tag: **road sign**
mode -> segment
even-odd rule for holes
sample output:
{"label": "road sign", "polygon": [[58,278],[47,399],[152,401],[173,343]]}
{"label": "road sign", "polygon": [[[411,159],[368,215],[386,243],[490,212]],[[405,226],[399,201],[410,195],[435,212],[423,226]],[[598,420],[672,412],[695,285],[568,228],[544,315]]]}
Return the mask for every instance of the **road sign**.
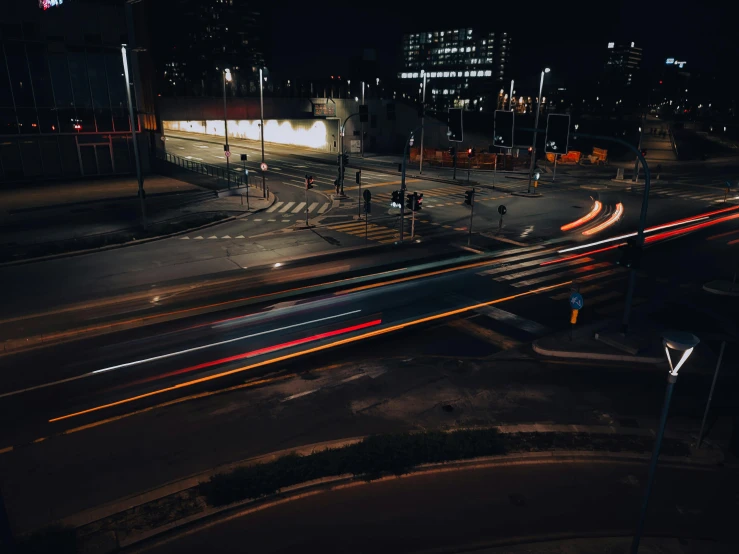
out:
{"label": "road sign", "polygon": [[578,310],[582,309],[583,305],[583,298],[581,294],[577,292],[572,292],[570,296],[569,301],[570,305],[573,310]]}
{"label": "road sign", "polygon": [[268,169],[268,165],[264,162],[263,161],[260,165],[260,167],[262,171],[266,171]]}
{"label": "road sign", "polygon": [[545,140],[545,152],[563,155],[568,153],[568,146],[570,122],[570,115],[566,114],[549,114],[547,118],[547,124]]}
{"label": "road sign", "polygon": [[507,210],[506,206],[504,205],[499,205],[498,210],[498,212],[501,216],[506,214]]}
{"label": "road sign", "polygon": [[243,153],[240,156],[241,161],[247,161],[247,154]]}
{"label": "road sign", "polygon": [[729,188],[733,188],[735,185],[736,184],[729,180],[727,180],[726,183],[726,187]]}
{"label": "road sign", "polygon": [[230,151],[226,150],[224,153],[227,158],[230,157],[231,153]]}
{"label": "road sign", "polygon": [[371,193],[368,189],[363,192],[363,196],[364,200],[368,202],[371,201]]}

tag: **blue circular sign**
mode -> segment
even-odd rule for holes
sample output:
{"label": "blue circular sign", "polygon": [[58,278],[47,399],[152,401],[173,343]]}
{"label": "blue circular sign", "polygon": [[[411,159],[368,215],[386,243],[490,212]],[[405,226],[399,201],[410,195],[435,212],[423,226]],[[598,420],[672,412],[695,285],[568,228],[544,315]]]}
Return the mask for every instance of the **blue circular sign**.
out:
{"label": "blue circular sign", "polygon": [[573,292],[570,296],[569,301],[571,308],[579,310],[582,309],[584,303],[583,298],[581,294],[577,292]]}

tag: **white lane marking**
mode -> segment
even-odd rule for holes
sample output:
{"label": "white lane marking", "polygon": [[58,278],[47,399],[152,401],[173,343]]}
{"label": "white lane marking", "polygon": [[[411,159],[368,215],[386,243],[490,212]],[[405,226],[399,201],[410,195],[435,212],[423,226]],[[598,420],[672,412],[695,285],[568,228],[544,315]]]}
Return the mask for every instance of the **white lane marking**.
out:
{"label": "white lane marking", "polygon": [[493,306],[487,306],[476,309],[475,311],[493,319],[515,327],[534,335],[544,335],[550,332],[547,327],[535,321],[524,318],[518,315]]}
{"label": "white lane marking", "polygon": [[56,385],[123,368],[147,363],[177,356],[242,340],[308,325],[359,313],[361,309],[352,311],[278,328],[231,339],[158,356],[108,367],[77,376],[53,382],[35,386],[6,393],[0,394],[0,398],[8,397],[22,393],[49,387]]}
{"label": "white lane marking", "polygon": [[318,211],[318,213],[325,213],[328,209],[330,206],[330,204],[328,203],[324,203]]}
{"label": "white lane marking", "polygon": [[214,235],[213,236],[209,236],[208,239],[217,239],[218,237]]}
{"label": "white lane marking", "polygon": [[260,218],[259,219],[255,219],[252,221],[259,222],[263,221],[264,220]]}
{"label": "white lane marking", "polygon": [[224,235],[226,236],[222,236],[221,239],[231,239],[232,237],[228,235]]}
{"label": "white lane marking", "polygon": [[281,202],[277,202],[271,206],[271,207],[266,210],[269,213],[274,212],[277,208],[284,204],[284,202],[280,201]]}
{"label": "white lane marking", "polygon": [[312,390],[311,390],[300,393],[295,394],[283,399],[283,403],[290,400],[299,398],[316,392],[321,389],[314,389]]}
{"label": "white lane marking", "polygon": [[181,236],[180,240],[189,240],[190,237],[186,236],[182,237]]}
{"label": "white lane marking", "polygon": [[271,166],[271,170],[282,171],[282,169],[273,166],[272,168]]}
{"label": "white lane marking", "polygon": [[316,202],[314,202],[309,206],[308,211],[309,213],[313,212],[318,205],[320,203]]}
{"label": "white lane marking", "polygon": [[203,237],[202,236],[198,236],[193,239],[195,240],[203,240]]}
{"label": "white lane marking", "polygon": [[234,238],[238,239],[242,239],[246,238],[242,235],[239,235]]}
{"label": "white lane marking", "polygon": [[289,202],[283,206],[279,211],[279,213],[284,213],[290,209],[295,203],[296,202]]}
{"label": "white lane marking", "polygon": [[297,213],[298,213],[302,210],[303,210],[306,205],[306,202],[302,202],[296,206],[297,207],[290,212],[294,214]]}

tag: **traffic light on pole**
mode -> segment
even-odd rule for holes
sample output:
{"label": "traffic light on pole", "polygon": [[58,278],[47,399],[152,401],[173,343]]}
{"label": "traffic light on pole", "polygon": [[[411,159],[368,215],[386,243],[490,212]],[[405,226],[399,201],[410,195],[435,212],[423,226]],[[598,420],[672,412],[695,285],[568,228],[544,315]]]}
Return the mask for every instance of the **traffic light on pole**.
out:
{"label": "traffic light on pole", "polygon": [[406,197],[406,202],[405,206],[408,210],[413,211],[414,211],[414,194],[409,193]]}
{"label": "traffic light on pole", "polygon": [[568,153],[568,146],[570,122],[570,115],[564,114],[549,114],[547,118],[547,125],[545,143],[545,152],[562,155]]}
{"label": "traffic light on pole", "polygon": [[309,175],[306,175],[305,178],[306,189],[310,189],[314,188],[314,180],[313,176]]}
{"label": "traffic light on pole", "polygon": [[468,158],[472,158],[475,157],[475,148],[469,148],[468,151]]}
{"label": "traffic light on pole", "polygon": [[393,207],[401,207],[402,199],[401,192],[400,190],[396,190],[392,192],[391,205]]}
{"label": "traffic light on pole", "polygon": [[456,154],[456,150],[454,146],[448,148],[448,152],[451,157],[454,157]]}
{"label": "traffic light on pole", "polygon": [[499,147],[512,148],[514,144],[514,131],[515,117],[513,111],[500,110],[496,110],[494,117],[494,146]]}
{"label": "traffic light on pole", "polygon": [[413,196],[413,211],[419,211],[422,209],[423,193],[415,193],[414,191]]}
{"label": "traffic light on pole", "polygon": [[621,256],[617,263],[619,265],[625,267],[638,269],[640,265],[642,249],[638,244],[636,238],[633,237],[627,240],[627,244],[621,248],[622,252]]}
{"label": "traffic light on pole", "polygon": [[472,206],[473,202],[474,192],[473,190],[469,190],[465,192],[465,199],[464,203],[470,206]]}
{"label": "traffic light on pole", "polygon": [[356,172],[356,176],[355,179],[357,184],[360,184],[361,178],[361,170]]}

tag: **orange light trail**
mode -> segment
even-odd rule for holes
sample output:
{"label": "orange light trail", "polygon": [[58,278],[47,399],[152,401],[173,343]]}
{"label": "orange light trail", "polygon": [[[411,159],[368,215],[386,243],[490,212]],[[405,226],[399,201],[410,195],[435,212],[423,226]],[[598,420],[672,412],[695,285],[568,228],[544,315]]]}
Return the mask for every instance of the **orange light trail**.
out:
{"label": "orange light trail", "polygon": [[459,314],[522,297],[533,295],[572,284],[572,279],[563,282],[501,298],[421,318],[352,337],[341,339],[331,343],[317,346],[298,352],[291,353],[213,375],[209,375],[160,389],[61,416],[47,420],[52,423],[126,404],[139,400],[156,396],[247,371],[333,348],[401,330],[409,327]]}
{"label": "orange light trail", "polygon": [[589,236],[597,233],[609,227],[615,223],[622,215],[624,211],[623,205],[622,203],[618,203],[614,212],[607,220],[593,228],[583,231],[583,235]]}
{"label": "orange light trail", "polygon": [[561,229],[563,231],[567,231],[580,226],[592,220],[599,214],[602,209],[602,205],[600,201],[595,201],[594,205],[591,211],[587,214],[579,219],[575,221],[562,226]]}

